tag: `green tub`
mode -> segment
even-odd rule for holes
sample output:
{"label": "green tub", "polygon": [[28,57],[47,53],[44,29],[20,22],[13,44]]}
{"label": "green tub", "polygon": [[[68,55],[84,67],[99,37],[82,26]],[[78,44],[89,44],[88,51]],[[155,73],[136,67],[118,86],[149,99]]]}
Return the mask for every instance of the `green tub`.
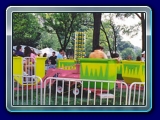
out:
{"label": "green tub", "polygon": [[124,80],[127,84],[130,84],[134,82],[145,82],[145,62],[139,61],[131,61],[123,60],[122,63],[122,76]]}
{"label": "green tub", "polygon": [[[116,60],[106,59],[95,59],[85,58],[81,58],[80,60],[79,58],[80,64],[80,77],[81,79],[96,80],[116,81],[117,73],[117,62]],[[101,89],[101,82],[96,82],[96,87],[97,89]],[[108,83],[103,83],[102,88],[103,89],[108,89]],[[88,82],[83,82],[83,86],[84,88],[88,88]],[[90,82],[90,88],[94,88],[95,84],[95,82]],[[114,84],[110,83],[112,84],[109,84],[109,89],[113,89],[114,88]]]}
{"label": "green tub", "polygon": [[58,68],[66,69],[70,70],[73,69],[77,69],[75,67],[76,61],[73,59],[58,59],[57,63],[58,61]]}

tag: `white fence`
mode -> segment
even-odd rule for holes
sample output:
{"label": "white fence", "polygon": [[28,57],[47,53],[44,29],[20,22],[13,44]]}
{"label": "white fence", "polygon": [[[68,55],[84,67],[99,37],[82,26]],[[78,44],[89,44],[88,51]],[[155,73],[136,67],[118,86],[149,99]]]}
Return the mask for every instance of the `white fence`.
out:
{"label": "white fence", "polygon": [[133,83],[129,86],[124,82],[120,81],[90,80],[76,79],[68,78],[64,78],[50,77],[42,81],[42,79],[38,77],[34,76],[23,76],[13,75],[14,79],[24,80],[24,79],[28,81],[26,82],[25,80],[25,83],[21,84],[17,82],[14,82],[13,87],[13,105],[104,105],[109,105],[107,106],[114,105],[145,105],[145,84],[143,83]]}
{"label": "white fence", "polygon": [[145,83],[143,82],[135,82],[130,85],[129,94],[130,92],[129,97],[128,104],[131,105],[145,105],[145,93],[146,95],[145,87]]}
{"label": "white fence", "polygon": [[[44,104],[42,103],[43,97],[42,99],[43,95],[43,83],[40,77],[34,76],[26,76],[14,75],[13,78],[14,79],[13,84],[13,98],[12,96],[13,100],[13,105],[40,105]],[[23,81],[23,84],[19,83],[19,81]]]}
{"label": "white fence", "polygon": [[35,70],[35,62],[36,62],[34,58],[28,57],[24,57],[23,59],[23,63],[24,75],[30,75],[28,76],[34,75],[36,71]]}

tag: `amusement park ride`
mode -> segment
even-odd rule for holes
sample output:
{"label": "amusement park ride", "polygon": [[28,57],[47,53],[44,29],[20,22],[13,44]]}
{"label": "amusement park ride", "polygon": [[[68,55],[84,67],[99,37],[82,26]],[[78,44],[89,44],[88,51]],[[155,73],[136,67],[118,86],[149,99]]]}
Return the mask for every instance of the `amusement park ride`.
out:
{"label": "amusement park ride", "polygon": [[[39,81],[37,81],[33,83],[24,84],[24,80],[22,76],[19,78],[14,76],[14,81],[18,82],[19,84],[23,86],[23,89],[32,89],[32,88],[36,89],[41,87],[43,88],[45,87],[44,82],[47,78],[51,77],[66,78],[71,78],[76,80],[80,80],[87,79],[88,81],[93,80],[113,81],[117,81],[121,82],[123,81],[129,85],[134,82],[145,82],[145,63],[140,61],[136,61],[122,60],[119,64],[116,60],[112,59],[97,59],[83,58],[85,54],[84,49],[84,34],[82,33],[77,33],[75,37],[79,39],[76,39],[75,44],[75,59],[60,59],[56,62],[58,62],[57,67],[56,69],[50,69],[45,73],[45,61],[47,58],[42,57],[38,57],[35,59],[34,68],[35,70],[34,75],[40,77]],[[87,82],[83,82],[83,90],[93,92],[95,92],[94,89],[96,85],[96,95],[99,95],[101,92],[101,88],[103,93],[107,93],[107,89],[111,90],[115,87],[117,87],[113,84],[110,84],[108,89],[108,83],[103,83],[103,86],[99,81],[95,86],[94,82],[90,82],[89,86]],[[13,75],[21,75],[23,76],[23,58],[21,57],[13,57]],[[75,95],[80,95],[81,87],[82,84],[78,84],[76,88],[75,86],[75,82],[71,82],[71,83],[70,87],[73,88],[73,92],[71,92]],[[64,85],[65,88],[62,87],[62,83],[58,81],[57,91],[60,95],[62,93],[62,89],[68,89],[68,81],[66,81]],[[117,80],[117,74],[122,74],[123,80]],[[52,81],[52,86],[55,88],[56,79]],[[23,90],[19,87],[15,87],[14,90]],[[118,83],[118,87],[124,87],[119,84]],[[143,86],[140,88],[143,89]]]}

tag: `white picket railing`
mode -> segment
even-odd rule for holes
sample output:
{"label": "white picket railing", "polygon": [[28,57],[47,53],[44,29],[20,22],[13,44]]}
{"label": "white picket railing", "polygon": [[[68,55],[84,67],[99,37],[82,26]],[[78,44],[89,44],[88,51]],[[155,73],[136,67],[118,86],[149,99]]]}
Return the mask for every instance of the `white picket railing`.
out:
{"label": "white picket railing", "polygon": [[[42,100],[43,90],[43,83],[41,78],[36,76],[27,76],[17,75],[13,75],[14,82],[13,83],[13,97],[11,98],[13,98],[12,102],[13,100],[13,105],[42,105],[42,102],[43,98]],[[17,81],[22,80],[23,80],[23,84],[21,84]],[[18,80],[15,80],[16,79]]]}
{"label": "white picket railing", "polygon": [[[144,83],[133,83],[129,86],[124,82],[117,81],[99,80],[89,80],[79,79],[67,78],[49,77],[43,81],[42,80],[42,79],[36,76],[22,76],[14,75],[13,77],[15,78],[20,77],[24,80],[28,79],[28,82],[26,82],[21,85],[17,82],[14,82],[13,93],[13,105],[103,105],[104,106],[109,105],[107,106],[114,105],[145,105],[145,87]],[[122,87],[117,87],[117,83],[120,86]],[[139,87],[134,87],[137,86]]]}
{"label": "white picket railing", "polygon": [[130,92],[129,97],[128,104],[131,105],[145,105],[145,93],[146,95],[145,87],[145,83],[143,82],[135,82],[131,84],[129,88],[129,94]]}

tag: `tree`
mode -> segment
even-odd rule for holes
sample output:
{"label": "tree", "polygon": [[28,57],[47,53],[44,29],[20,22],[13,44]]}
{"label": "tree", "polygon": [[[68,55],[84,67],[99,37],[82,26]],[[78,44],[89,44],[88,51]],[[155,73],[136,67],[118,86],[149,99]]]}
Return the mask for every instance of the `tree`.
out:
{"label": "tree", "polygon": [[[106,15],[106,19],[102,21],[100,21],[101,23],[101,27],[100,36],[99,38],[97,33],[97,39],[94,39],[93,43],[93,47],[100,44],[100,45],[104,45],[106,48],[107,46],[110,52],[112,58],[114,54],[113,51],[113,49],[116,53],[117,51],[121,52],[127,48],[131,48],[133,52],[134,48],[134,46],[128,41],[120,41],[123,39],[121,35],[119,34],[121,30],[121,26],[119,25],[115,25],[114,20],[114,18],[113,17],[117,14],[110,13],[107,17]],[[92,51],[91,50],[89,46],[90,45],[92,45],[90,39],[89,41],[87,40],[86,50]],[[97,31],[98,30],[97,27],[94,26],[94,33],[96,28]],[[97,16],[96,18],[100,18],[100,16]],[[96,34],[95,32],[93,36]],[[94,16],[94,21],[95,19],[95,18]],[[126,32],[127,34],[127,31]]]}
{"label": "tree", "polygon": [[22,45],[22,44],[30,46],[35,47],[38,45],[38,42],[40,38],[41,33],[40,32],[40,26],[38,22],[38,21],[34,15],[30,13],[13,13],[13,45]]}
{"label": "tree", "polygon": [[111,57],[114,57],[113,49],[115,52],[115,53],[118,52],[120,53],[128,48],[131,48],[129,49],[134,50],[134,45],[130,44],[132,43],[128,41],[122,41],[123,39],[121,35],[120,36],[121,27],[120,25],[116,25],[114,22],[114,15],[116,14],[111,13],[107,15],[106,15],[104,20],[103,21],[102,25],[101,23],[102,29],[101,29],[105,34],[106,38],[108,45],[108,46],[110,50]]}
{"label": "tree", "polygon": [[[86,56],[89,56],[90,52],[91,53],[93,49],[93,41],[92,43],[93,39],[93,29],[90,29],[85,32],[86,33],[86,37],[85,46]],[[100,31],[100,35],[99,44],[104,47],[104,51],[108,51],[108,44],[106,40],[105,35],[102,31]]]}
{"label": "tree", "polygon": [[91,52],[92,52],[93,48],[93,41],[92,43],[93,39],[93,31],[94,30],[90,29],[86,31],[86,35],[85,48],[86,56],[88,57]]}
{"label": "tree", "polygon": [[131,17],[130,16],[134,18],[136,15],[140,20],[141,22],[136,25],[128,27],[124,26],[122,28],[124,34],[130,35],[132,32],[132,38],[133,36],[138,34],[139,28],[141,25],[142,33],[142,51],[145,51],[146,47],[146,17],[145,13],[118,13],[117,12],[116,17],[118,17],[123,20],[125,18]]}
{"label": "tree", "polygon": [[44,31],[42,32],[41,33],[41,38],[38,43],[39,45],[37,47],[38,49],[42,49],[48,47],[49,48],[53,48],[54,50],[58,50],[56,49],[60,48],[60,43],[59,45],[58,39],[56,34],[51,34],[45,31]]}
{"label": "tree", "polygon": [[131,41],[121,41],[117,46],[117,50],[121,52],[127,48],[129,48],[133,49],[135,47],[129,42]]}
{"label": "tree", "polygon": [[128,56],[131,56],[133,61],[134,60],[136,59],[136,56],[132,48],[128,48],[124,49],[121,53],[122,60],[123,59],[127,59]]}
{"label": "tree", "polygon": [[48,32],[52,34],[56,33],[59,42],[62,49],[63,48],[65,50],[67,46],[71,39],[72,34],[74,34],[74,32],[80,30],[82,22],[83,14],[81,13],[40,13],[42,14],[37,14],[43,18],[43,21],[44,29]]}
{"label": "tree", "polygon": [[[106,42],[107,41],[110,53],[111,57],[112,56],[112,52],[111,45],[109,39],[109,37],[104,26],[102,22],[101,21],[101,26],[102,28],[101,29],[104,33],[106,38]],[[108,33],[110,30],[109,28]]]}
{"label": "tree", "polygon": [[101,29],[104,33],[105,34],[109,49],[111,56],[111,57],[115,57],[114,56],[113,50],[114,50],[116,54],[117,50],[117,42],[119,45],[119,40],[120,42],[122,38],[119,33],[120,31],[120,26],[115,25],[114,21],[113,20],[113,14],[110,13],[107,17],[105,14],[105,19],[102,24],[102,21],[101,24],[102,29],[101,27]]}
{"label": "tree", "polygon": [[141,52],[142,54],[141,50],[142,52],[141,48],[140,48],[136,46],[135,45],[134,49],[136,56],[141,56]]}

